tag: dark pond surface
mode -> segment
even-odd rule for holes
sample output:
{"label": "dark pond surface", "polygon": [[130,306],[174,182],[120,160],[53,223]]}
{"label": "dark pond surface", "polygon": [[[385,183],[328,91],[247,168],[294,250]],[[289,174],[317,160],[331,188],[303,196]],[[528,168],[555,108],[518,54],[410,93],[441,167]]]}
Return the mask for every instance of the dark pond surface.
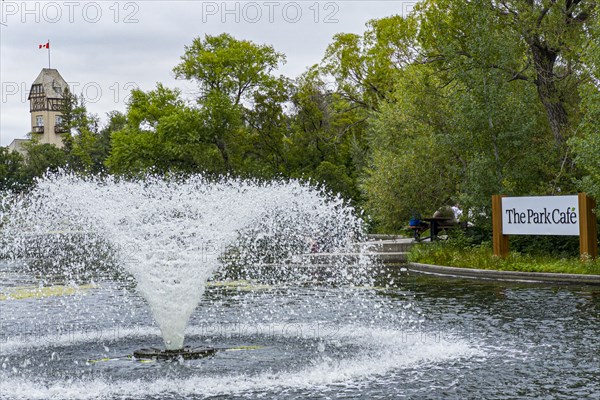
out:
{"label": "dark pond surface", "polygon": [[376,288],[267,285],[243,282],[210,285],[187,328],[186,345],[220,347],[216,356],[201,360],[173,362],[133,360],[130,356],[136,348],[162,345],[159,333],[143,300],[136,294],[131,282],[99,279],[77,288],[56,280],[51,287],[38,288],[40,277],[17,272],[20,267],[0,264],[0,399],[388,399],[392,398],[427,399],[600,398],[600,288],[483,282],[409,274],[398,269],[379,272]]}

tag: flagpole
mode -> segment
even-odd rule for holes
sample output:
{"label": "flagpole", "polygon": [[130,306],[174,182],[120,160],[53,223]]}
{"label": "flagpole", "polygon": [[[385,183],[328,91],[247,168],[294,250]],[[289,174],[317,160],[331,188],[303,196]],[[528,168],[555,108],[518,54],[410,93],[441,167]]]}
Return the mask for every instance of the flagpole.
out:
{"label": "flagpole", "polygon": [[50,47],[49,43],[50,45],[49,38],[47,42],[48,58],[48,63],[49,69],[51,68],[50,57]]}

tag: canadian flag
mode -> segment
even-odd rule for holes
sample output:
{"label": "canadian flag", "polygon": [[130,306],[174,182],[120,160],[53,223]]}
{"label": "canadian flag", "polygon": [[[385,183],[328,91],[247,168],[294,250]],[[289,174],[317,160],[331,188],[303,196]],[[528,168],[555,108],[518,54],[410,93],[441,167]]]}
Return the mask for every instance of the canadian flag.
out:
{"label": "canadian flag", "polygon": [[50,43],[48,42],[45,44],[41,44],[39,45],[39,49],[43,49],[44,48],[49,49],[50,47]]}

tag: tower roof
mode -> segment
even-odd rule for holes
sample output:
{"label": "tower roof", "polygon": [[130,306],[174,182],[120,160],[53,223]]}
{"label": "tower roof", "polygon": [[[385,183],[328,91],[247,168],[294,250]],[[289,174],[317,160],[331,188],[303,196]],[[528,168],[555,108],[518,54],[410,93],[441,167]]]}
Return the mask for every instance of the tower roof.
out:
{"label": "tower roof", "polygon": [[[43,68],[42,70],[34,82],[32,83],[32,89],[34,85],[41,85],[44,94],[46,98],[62,98],[63,96],[64,89],[69,88],[67,83],[60,74],[57,69]],[[30,91],[29,99],[31,98],[31,94],[33,90]]]}

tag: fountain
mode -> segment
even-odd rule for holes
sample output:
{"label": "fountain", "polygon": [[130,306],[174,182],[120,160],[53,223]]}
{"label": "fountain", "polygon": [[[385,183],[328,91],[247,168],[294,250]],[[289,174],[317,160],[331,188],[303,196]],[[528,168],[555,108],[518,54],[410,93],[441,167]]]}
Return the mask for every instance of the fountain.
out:
{"label": "fountain", "polygon": [[[93,250],[88,254],[80,254],[82,264],[89,263],[90,257],[111,252],[120,264],[135,280],[137,290],[147,302],[164,340],[165,350],[145,349],[133,353],[138,357],[169,358],[176,357],[193,358],[213,354],[210,348],[184,348],[184,331],[191,315],[202,298],[208,280],[222,263],[227,252],[237,252],[237,263],[259,263],[266,258],[280,264],[275,268],[282,268],[284,259],[306,250],[306,240],[313,238],[320,232],[328,232],[319,238],[332,251],[342,251],[352,245],[351,239],[361,236],[362,223],[340,198],[327,198],[314,189],[296,182],[261,183],[231,179],[210,182],[202,176],[166,180],[156,176],[137,181],[117,180],[113,178],[82,178],[66,174],[51,176],[39,182],[35,189],[25,196],[5,200],[8,210],[3,228],[5,252],[17,257],[30,253],[34,247],[53,252],[52,258],[63,264],[65,260],[55,255],[61,247],[77,238],[77,247]],[[337,279],[349,265],[336,266]],[[272,243],[277,245],[276,254],[267,249]],[[363,270],[357,277],[364,276],[364,260],[358,268]],[[49,240],[52,235],[60,235],[58,242]],[[73,246],[67,246],[69,256]],[[243,241],[246,245],[235,247]]]}
{"label": "fountain", "polygon": [[[297,182],[256,182],[227,178],[213,181],[200,176],[165,179],[153,176],[134,181],[111,178],[80,178],[66,173],[43,178],[29,194],[0,194],[0,400],[63,399],[193,399],[410,398],[504,398],[534,397],[591,398],[597,395],[600,370],[597,362],[600,295],[595,287],[546,287],[526,283],[482,282],[417,275],[400,268],[376,265],[365,251],[364,223],[343,200]],[[306,255],[316,249],[331,256],[327,263],[315,264],[327,258]]]}

